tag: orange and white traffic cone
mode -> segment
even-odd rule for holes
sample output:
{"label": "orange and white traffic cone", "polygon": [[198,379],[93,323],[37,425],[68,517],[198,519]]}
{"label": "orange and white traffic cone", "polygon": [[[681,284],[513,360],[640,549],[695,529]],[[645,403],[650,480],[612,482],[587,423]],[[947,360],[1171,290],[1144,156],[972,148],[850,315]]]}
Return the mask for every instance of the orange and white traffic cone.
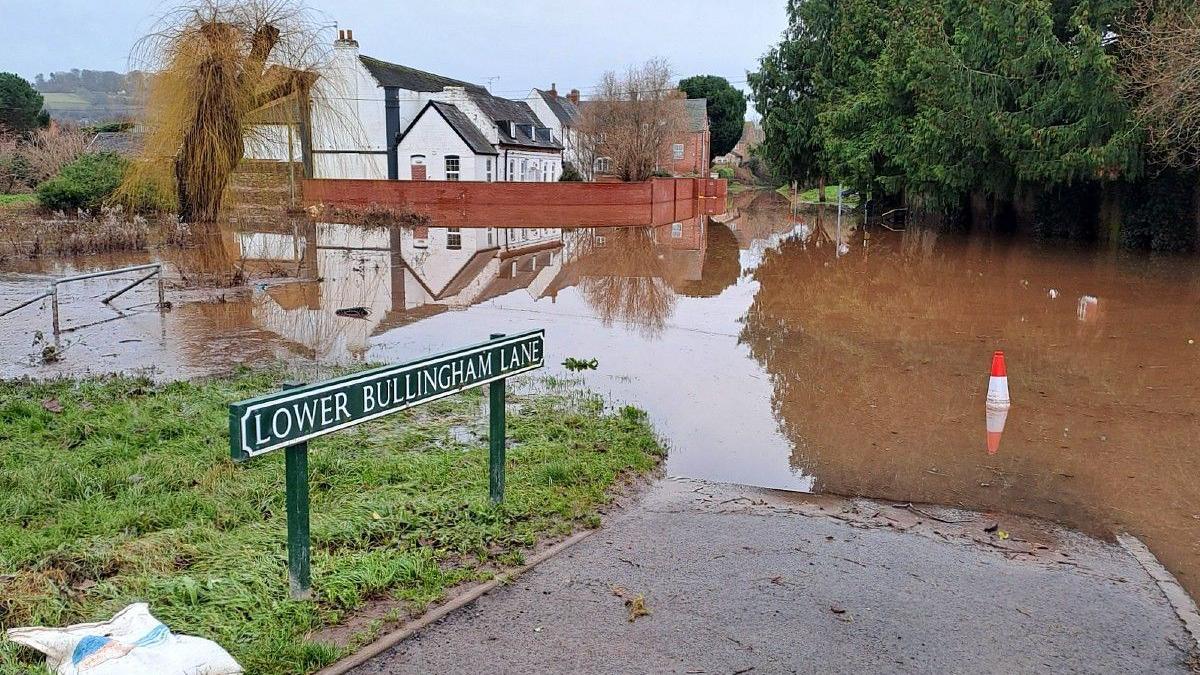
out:
{"label": "orange and white traffic cone", "polygon": [[1002,408],[1007,409],[1011,405],[1006,367],[1003,351],[996,350],[993,356],[986,403],[987,407]]}
{"label": "orange and white traffic cone", "polygon": [[997,407],[989,405],[985,407],[986,440],[988,455],[995,455],[998,451],[1002,434],[1004,429],[1008,413],[1008,407]]}

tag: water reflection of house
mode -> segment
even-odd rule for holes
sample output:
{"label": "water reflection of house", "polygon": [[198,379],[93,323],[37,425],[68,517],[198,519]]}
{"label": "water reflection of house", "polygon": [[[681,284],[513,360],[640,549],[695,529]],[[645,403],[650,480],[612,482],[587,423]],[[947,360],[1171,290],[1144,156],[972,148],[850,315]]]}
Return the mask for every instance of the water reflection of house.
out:
{"label": "water reflection of house", "polygon": [[364,358],[373,335],[453,309],[458,309],[523,288],[539,298],[562,266],[562,232],[556,229],[373,228],[319,222],[307,231],[311,242],[296,236],[288,242],[271,232],[231,231],[223,239],[238,248],[241,259],[303,250],[313,266],[306,275],[316,280],[270,285],[256,294],[254,317],[260,325],[299,346],[306,355],[329,361]]}
{"label": "water reflection of house", "polygon": [[[400,239],[400,250],[416,285],[410,296],[412,303],[439,303],[458,309],[533,283],[537,275],[553,277],[561,263],[562,232],[559,228],[483,229],[436,228],[417,227],[396,231]],[[523,286],[512,280],[527,280]]]}

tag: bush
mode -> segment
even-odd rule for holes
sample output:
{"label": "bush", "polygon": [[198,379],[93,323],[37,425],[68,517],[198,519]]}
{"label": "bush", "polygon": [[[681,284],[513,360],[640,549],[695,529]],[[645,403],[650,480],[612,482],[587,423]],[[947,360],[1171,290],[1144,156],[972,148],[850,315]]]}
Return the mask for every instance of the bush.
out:
{"label": "bush", "polygon": [[47,208],[61,210],[79,208],[91,210],[98,209],[107,198],[112,195],[121,184],[128,162],[116,153],[83,154],[78,159],[64,167],[58,175],[40,184],[37,188],[38,200]]}
{"label": "bush", "polygon": [[132,130],[135,125],[131,122],[107,122],[94,125],[88,128],[91,133],[118,132],[126,132]]}
{"label": "bush", "polygon": [[726,165],[716,165],[713,170],[721,179],[731,180],[734,178],[735,172],[733,167]]}
{"label": "bush", "polygon": [[558,181],[577,182],[582,181],[583,177],[573,163],[569,162],[563,162],[563,171]]}
{"label": "bush", "polygon": [[1195,186],[1199,176],[1194,172],[1166,171],[1159,175],[1148,178],[1130,187],[1125,195],[1125,217],[1120,236],[1122,246],[1129,249],[1151,250],[1158,252],[1192,251],[1197,247],[1196,233]]}
{"label": "bush", "polygon": [[651,173],[651,177],[668,178],[673,177],[673,174],[669,171],[661,168],[657,168]]}
{"label": "bush", "polygon": [[91,135],[72,127],[57,125],[55,127],[37,130],[29,139],[20,150],[29,168],[28,182],[33,186],[57,176],[62,169],[84,153],[91,139]]}

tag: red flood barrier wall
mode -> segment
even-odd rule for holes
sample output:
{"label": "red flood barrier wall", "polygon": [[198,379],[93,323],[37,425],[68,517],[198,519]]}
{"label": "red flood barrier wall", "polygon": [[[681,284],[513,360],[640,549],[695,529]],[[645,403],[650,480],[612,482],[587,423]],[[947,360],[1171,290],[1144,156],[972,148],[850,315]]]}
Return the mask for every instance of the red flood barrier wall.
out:
{"label": "red flood barrier wall", "polygon": [[723,179],[691,178],[656,178],[636,183],[421,181],[354,179],[307,179],[302,183],[305,205],[352,209],[379,206],[403,209],[428,216],[440,227],[582,227],[660,225],[682,221],[699,215],[724,213],[727,187]]}

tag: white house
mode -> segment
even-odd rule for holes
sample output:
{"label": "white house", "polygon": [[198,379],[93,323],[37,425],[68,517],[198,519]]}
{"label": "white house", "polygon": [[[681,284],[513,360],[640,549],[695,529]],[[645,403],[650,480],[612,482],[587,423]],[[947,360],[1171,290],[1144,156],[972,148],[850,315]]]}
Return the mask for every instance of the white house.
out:
{"label": "white house", "polygon": [[554,83],[549,90],[533,89],[526,98],[527,104],[540,119],[545,120],[553,135],[562,140],[564,161],[572,163],[578,170],[584,171],[579,155],[578,126],[580,119],[580,93],[578,89],[572,89],[566,97],[560,96]]}
{"label": "white house", "polygon": [[515,101],[494,96],[481,86],[361,55],[351,31],[340,30],[330,72],[318,82],[312,113],[312,171],[315,178],[380,178],[442,180],[556,181],[562,172],[562,136],[554,133],[525,101]]}

